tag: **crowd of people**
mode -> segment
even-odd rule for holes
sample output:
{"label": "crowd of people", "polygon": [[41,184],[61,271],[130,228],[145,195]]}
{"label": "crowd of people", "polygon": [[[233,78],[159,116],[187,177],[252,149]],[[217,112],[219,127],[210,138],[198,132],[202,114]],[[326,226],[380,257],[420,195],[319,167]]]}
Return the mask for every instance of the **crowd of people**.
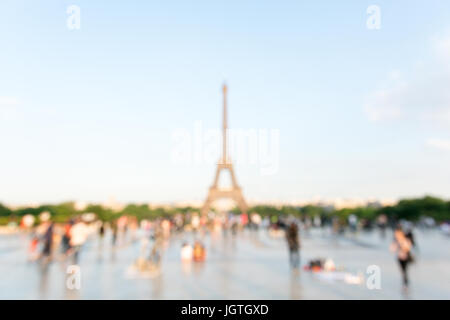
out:
{"label": "crowd of people", "polygon": [[[270,234],[274,237],[280,237],[284,235],[286,241],[289,254],[289,262],[292,270],[298,271],[300,267],[300,229],[308,235],[310,227],[330,227],[334,235],[343,235],[347,232],[353,236],[364,227],[355,215],[350,215],[346,224],[342,224],[338,219],[332,219],[328,221],[324,221],[319,217],[312,219],[307,218],[297,219],[290,217],[278,218],[280,217],[273,217],[269,226]],[[398,222],[394,223],[388,219],[385,215],[381,215],[377,218],[376,225],[379,230],[381,239],[385,239],[388,227],[393,227],[393,238],[389,249],[396,255],[401,274],[403,289],[407,291],[410,283],[408,273],[409,266],[415,261],[413,251],[417,246],[413,232],[413,225],[408,222]],[[316,272],[331,271],[335,271],[334,262],[330,259],[325,259],[320,258],[307,262],[304,267],[305,270]]]}
{"label": "crowd of people", "polygon": [[40,216],[41,223],[36,227],[31,229],[31,239],[29,249],[29,259],[32,261],[40,261],[47,263],[56,258],[60,258],[65,259],[71,257],[74,264],[77,264],[81,248],[87,239],[91,229],[81,217],[76,217],[72,219],[65,224],[57,224],[52,222],[48,214],[45,213]]}
{"label": "crowd of people", "polygon": [[[326,227],[325,222],[318,217],[312,219],[306,218],[301,219],[292,217],[261,217],[258,213],[236,215],[232,214],[202,216],[196,213],[180,214],[172,217],[138,221],[134,216],[122,216],[109,222],[100,221],[91,216],[77,216],[62,224],[53,223],[49,213],[45,212],[39,217],[40,225],[33,226],[29,217],[24,217],[23,228],[28,229],[31,236],[29,248],[29,261],[39,261],[43,263],[48,263],[55,259],[65,260],[73,264],[78,264],[83,246],[89,237],[97,236],[100,247],[104,241],[105,234],[109,231],[112,248],[140,240],[140,254],[135,263],[139,270],[160,270],[166,242],[175,234],[182,236],[188,234],[194,235],[192,239],[183,241],[180,251],[180,259],[182,263],[204,263],[207,258],[207,249],[202,239],[207,235],[222,234],[225,238],[230,234],[233,238],[242,230],[246,229],[252,232],[262,229],[268,230],[269,236],[276,238],[285,237],[289,256],[289,263],[293,271],[299,271],[301,266],[300,253],[300,230],[307,235],[311,227]],[[405,289],[409,286],[408,267],[414,260],[412,252],[415,242],[411,227],[405,233],[399,224],[394,233],[394,239],[389,249],[396,254],[401,272],[403,285]],[[350,216],[347,226],[350,235],[358,231],[358,221],[355,216]],[[388,225],[386,217],[380,217],[377,221],[381,236],[385,238],[386,230]],[[317,268],[318,264],[310,262],[305,265],[305,270],[329,270],[330,268]],[[332,219],[328,225],[333,232],[337,234],[343,233],[340,225],[337,229]]]}

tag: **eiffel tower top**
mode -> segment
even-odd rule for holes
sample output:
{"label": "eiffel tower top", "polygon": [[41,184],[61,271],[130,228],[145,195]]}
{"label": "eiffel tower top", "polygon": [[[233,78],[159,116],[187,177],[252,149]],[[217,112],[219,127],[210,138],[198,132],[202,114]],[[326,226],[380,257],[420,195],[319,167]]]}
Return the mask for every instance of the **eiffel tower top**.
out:
{"label": "eiffel tower top", "polygon": [[223,150],[221,162],[223,164],[225,164],[229,163],[228,157],[227,154],[227,131],[228,127],[227,116],[227,93],[228,89],[226,84],[224,82],[223,87]]}

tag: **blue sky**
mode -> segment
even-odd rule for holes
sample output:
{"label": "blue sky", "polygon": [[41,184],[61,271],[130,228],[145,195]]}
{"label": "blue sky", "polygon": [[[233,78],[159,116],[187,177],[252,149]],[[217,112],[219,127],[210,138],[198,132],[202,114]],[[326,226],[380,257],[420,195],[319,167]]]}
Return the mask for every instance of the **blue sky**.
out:
{"label": "blue sky", "polygon": [[[172,132],[180,128],[192,131],[197,120],[206,128],[218,128],[221,124],[221,85],[225,79],[229,86],[229,122],[231,127],[244,129],[263,128],[279,130],[279,170],[273,175],[261,175],[257,167],[246,164],[236,165],[237,176],[246,196],[253,200],[289,200],[314,198],[398,198],[430,194],[450,198],[450,77],[450,3],[445,1],[169,1],[59,1],[3,0],[0,6],[0,201],[8,203],[55,202],[68,200],[103,201],[112,196],[122,202],[203,200],[214,175],[215,163],[174,165],[170,157],[173,147]],[[374,4],[381,8],[381,30],[368,30],[366,7]],[[69,30],[66,25],[68,5],[81,7],[81,30]]]}

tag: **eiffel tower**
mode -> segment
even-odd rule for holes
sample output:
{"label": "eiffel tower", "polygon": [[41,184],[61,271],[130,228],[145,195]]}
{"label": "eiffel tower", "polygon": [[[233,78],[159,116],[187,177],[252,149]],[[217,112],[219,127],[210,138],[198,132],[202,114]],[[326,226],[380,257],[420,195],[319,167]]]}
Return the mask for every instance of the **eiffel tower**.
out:
{"label": "eiffel tower", "polygon": [[[227,131],[228,127],[227,120],[227,87],[225,83],[223,86],[223,147],[222,158],[219,160],[213,185],[211,186],[206,200],[201,211],[202,215],[207,215],[213,202],[219,199],[231,199],[235,201],[242,213],[246,214],[248,208],[241,189],[237,183],[232,164],[227,155]],[[219,188],[219,178],[221,172],[227,170],[229,171],[231,178],[231,188],[227,189]]]}

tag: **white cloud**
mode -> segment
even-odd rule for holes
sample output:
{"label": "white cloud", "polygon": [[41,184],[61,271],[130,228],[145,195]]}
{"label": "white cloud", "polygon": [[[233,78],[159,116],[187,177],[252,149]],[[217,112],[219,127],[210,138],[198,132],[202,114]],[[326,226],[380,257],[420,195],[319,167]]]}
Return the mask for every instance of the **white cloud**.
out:
{"label": "white cloud", "polygon": [[16,98],[12,97],[4,97],[0,96],[0,107],[9,107],[18,105],[18,100]]}
{"label": "white cloud", "polygon": [[18,107],[19,103],[18,99],[14,97],[10,97],[0,96],[0,119],[4,118],[5,119],[10,119],[13,115],[14,117],[16,107],[17,105]]}
{"label": "white cloud", "polygon": [[[448,68],[450,68],[450,35],[446,35],[448,36],[440,37],[435,37],[433,40],[434,48],[437,58]],[[450,34],[450,30],[448,33]]]}
{"label": "white cloud", "polygon": [[394,71],[390,72],[388,79],[382,88],[369,95],[364,104],[364,110],[368,118],[372,121],[387,121],[411,119],[418,121],[426,121],[434,124],[438,124],[450,129],[450,31],[444,36],[433,38],[431,44],[434,56],[428,61],[415,66],[410,66],[412,71],[405,76],[398,71]]}
{"label": "white cloud", "polygon": [[[403,100],[408,88],[405,83],[398,82],[394,86],[389,89],[381,89],[373,93],[366,102],[364,106],[364,109],[369,119],[373,121],[392,120],[398,119],[402,117],[404,111],[403,108]],[[395,80],[396,83],[399,80]]]}
{"label": "white cloud", "polygon": [[450,104],[449,107],[445,108],[445,107],[437,109],[429,115],[427,116],[427,120],[431,120],[432,122],[436,124],[440,124],[441,126],[450,128]]}
{"label": "white cloud", "polygon": [[427,141],[427,145],[428,145],[434,148],[445,151],[450,151],[450,140],[438,139],[430,139],[428,140]]}

